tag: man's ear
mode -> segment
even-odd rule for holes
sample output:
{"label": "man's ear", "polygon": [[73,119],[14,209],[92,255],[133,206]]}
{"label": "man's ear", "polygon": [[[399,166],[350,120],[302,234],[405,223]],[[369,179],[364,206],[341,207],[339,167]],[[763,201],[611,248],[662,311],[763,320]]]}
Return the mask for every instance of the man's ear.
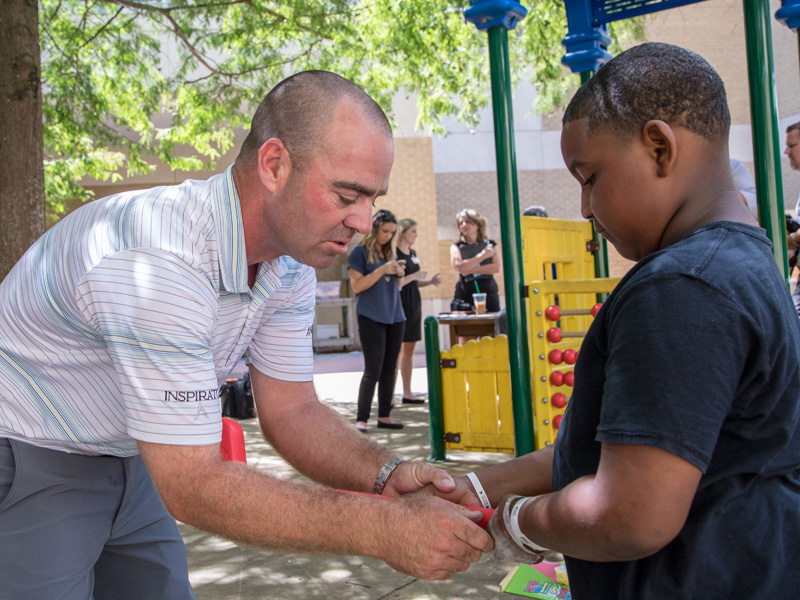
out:
{"label": "man's ear", "polygon": [[655,120],[651,120],[646,123],[642,130],[642,140],[646,147],[649,155],[653,160],[656,167],[656,172],[659,177],[666,177],[673,171],[677,157],[677,142],[674,130],[665,121]]}
{"label": "man's ear", "polygon": [[270,138],[258,149],[257,169],[259,178],[262,184],[267,190],[273,194],[277,192],[283,187],[287,180],[291,169],[291,160],[289,156],[288,150],[280,139],[276,138]]}

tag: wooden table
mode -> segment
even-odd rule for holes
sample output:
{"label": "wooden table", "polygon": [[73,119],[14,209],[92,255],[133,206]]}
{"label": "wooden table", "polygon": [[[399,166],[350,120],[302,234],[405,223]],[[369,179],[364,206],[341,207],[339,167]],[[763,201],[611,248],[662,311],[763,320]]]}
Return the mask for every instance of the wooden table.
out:
{"label": "wooden table", "polygon": [[440,314],[436,317],[439,324],[445,325],[449,326],[451,346],[458,343],[458,337],[472,337],[495,336],[495,320],[498,312],[478,315],[474,314],[468,314],[446,313]]}

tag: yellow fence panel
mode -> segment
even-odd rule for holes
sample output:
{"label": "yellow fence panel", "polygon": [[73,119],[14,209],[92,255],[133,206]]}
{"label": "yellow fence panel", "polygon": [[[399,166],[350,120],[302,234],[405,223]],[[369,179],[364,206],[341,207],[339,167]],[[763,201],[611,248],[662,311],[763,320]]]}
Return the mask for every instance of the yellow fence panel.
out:
{"label": "yellow fence panel", "polygon": [[496,338],[486,337],[455,346],[449,351],[440,354],[444,416],[444,430],[447,449],[514,453],[513,418],[511,404],[510,380],[507,336],[501,335]]}

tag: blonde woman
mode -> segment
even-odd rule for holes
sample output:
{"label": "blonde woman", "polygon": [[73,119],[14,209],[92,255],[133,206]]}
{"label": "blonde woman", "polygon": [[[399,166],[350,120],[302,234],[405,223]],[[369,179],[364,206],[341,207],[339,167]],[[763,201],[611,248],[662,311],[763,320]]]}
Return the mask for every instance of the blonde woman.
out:
{"label": "blonde woman", "polygon": [[354,248],[349,258],[348,270],[351,287],[356,293],[356,310],[365,366],[359,389],[356,428],[366,434],[376,384],[378,388],[378,417],[377,428],[400,429],[404,426],[390,418],[395,380],[395,371],[403,337],[405,318],[400,298],[400,281],[405,273],[405,262],[396,260],[393,255],[392,243],[397,227],[397,220],[394,214],[387,210],[380,210],[374,216],[371,230],[359,245]]}
{"label": "blonde woman", "polygon": [[425,400],[414,397],[411,387],[414,351],[417,342],[421,340],[422,320],[421,297],[418,288],[433,285],[439,287],[442,278],[438,272],[428,280],[426,271],[421,270],[420,261],[412,247],[417,238],[417,223],[412,219],[407,218],[399,220],[396,250],[396,258],[400,261],[405,261],[405,275],[400,282],[401,288],[400,293],[403,309],[406,316],[406,322],[398,367],[400,371],[403,387],[402,404],[423,404]]}
{"label": "blonde woman", "polygon": [[500,253],[495,242],[486,238],[487,223],[485,218],[472,209],[464,209],[457,214],[457,223],[460,235],[460,240],[451,246],[451,266],[460,275],[453,297],[473,307],[472,294],[479,292],[487,294],[486,308],[487,312],[498,312],[500,308],[498,287],[493,275],[500,272],[502,266]]}

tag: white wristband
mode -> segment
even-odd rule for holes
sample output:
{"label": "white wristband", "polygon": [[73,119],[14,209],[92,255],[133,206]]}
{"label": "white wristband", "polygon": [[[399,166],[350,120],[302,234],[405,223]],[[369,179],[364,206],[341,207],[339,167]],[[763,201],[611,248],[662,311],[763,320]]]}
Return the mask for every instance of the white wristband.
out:
{"label": "white wristband", "polygon": [[481,503],[482,507],[488,509],[492,508],[491,503],[482,485],[477,476],[474,472],[469,472],[466,476],[471,483]]}
{"label": "white wristband", "polygon": [[[547,551],[547,549],[531,541],[521,530],[519,524],[519,514],[523,505],[532,498],[528,497],[515,502],[506,521],[508,529],[515,543],[527,551],[542,552]],[[506,509],[509,507],[507,503]]]}

